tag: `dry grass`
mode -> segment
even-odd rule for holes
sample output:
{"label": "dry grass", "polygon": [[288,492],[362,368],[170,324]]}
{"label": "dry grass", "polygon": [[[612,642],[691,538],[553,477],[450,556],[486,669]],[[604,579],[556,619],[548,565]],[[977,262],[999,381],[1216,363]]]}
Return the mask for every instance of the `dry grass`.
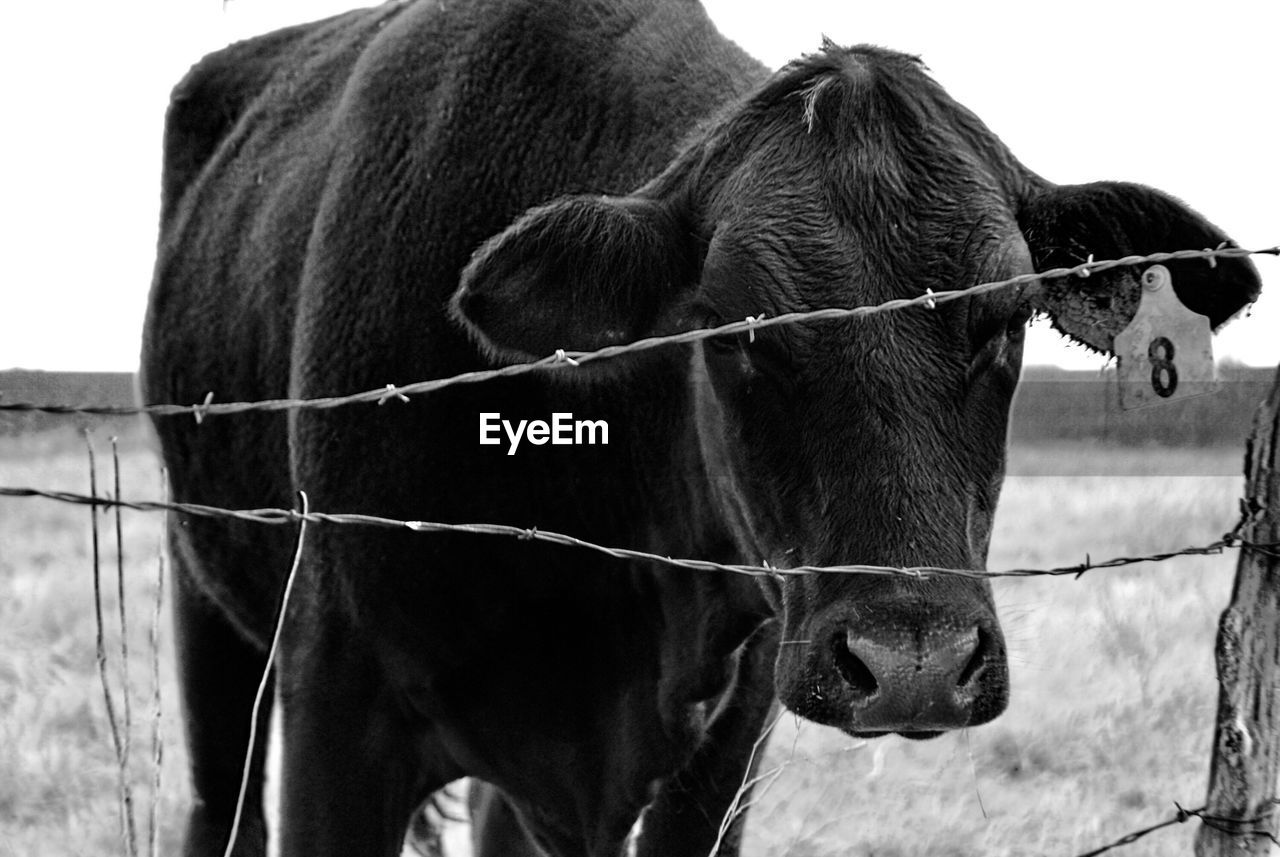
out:
{"label": "dry grass", "polygon": [[[0,498],[0,773],[0,856],[125,855],[120,832],[117,770],[96,663],[89,509],[47,502]],[[123,529],[133,714],[131,778],[142,853],[146,853],[146,815],[153,794],[150,756],[151,672],[149,636],[156,581],[160,517],[125,513]],[[0,438],[0,483],[88,492],[87,464],[82,441],[67,433]],[[158,808],[161,821],[160,854],[177,852],[177,822],[187,794],[167,618],[161,647],[166,755]],[[119,700],[120,677],[113,518],[99,513],[104,599],[113,684]],[[155,458],[136,434],[123,439],[121,450],[122,495],[138,498],[158,497],[161,482]],[[111,486],[109,445],[98,436],[99,491]]]}
{"label": "dry grass", "polygon": [[[1083,578],[1004,581],[997,588],[1011,651],[1014,693],[1009,712],[994,724],[922,744],[891,738],[861,745],[837,733],[784,718],[765,763],[785,768],[754,807],[745,854],[778,857],[932,855],[1073,855],[1171,814],[1174,801],[1197,806],[1204,793],[1216,690],[1211,640],[1234,573],[1233,555],[1092,573]],[[0,855],[121,854],[115,766],[96,671],[87,510],[40,500],[0,501]],[[1241,451],[1203,453],[1115,450],[1087,446],[1015,451],[990,561],[993,568],[1075,563],[1088,551],[1095,559],[1211,541],[1233,524]],[[125,549],[135,721],[133,783],[141,822],[151,795],[146,722],[150,707],[147,631],[155,579],[160,517],[134,513],[125,516]],[[74,439],[40,435],[0,439],[0,484],[83,490],[88,486],[83,453]],[[167,705],[165,783],[159,798],[162,853],[173,853],[186,788],[167,624],[161,653]],[[138,439],[128,439],[123,451],[124,493],[139,498],[159,495],[159,477],[154,458]],[[1155,834],[1119,853],[1129,856],[1189,852],[1193,824]],[[104,572],[114,569],[112,527],[104,520]],[[114,596],[107,596],[107,616],[115,616]]]}

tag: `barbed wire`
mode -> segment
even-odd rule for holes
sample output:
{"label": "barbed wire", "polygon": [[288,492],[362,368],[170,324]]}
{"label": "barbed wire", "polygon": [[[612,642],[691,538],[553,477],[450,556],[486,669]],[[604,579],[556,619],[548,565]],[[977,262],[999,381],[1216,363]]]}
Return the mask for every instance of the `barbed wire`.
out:
{"label": "barbed wire", "polygon": [[1238,837],[1253,836],[1265,837],[1273,843],[1280,845],[1280,840],[1266,827],[1272,820],[1274,809],[1280,803],[1280,799],[1272,798],[1266,803],[1273,811],[1248,819],[1237,819],[1207,814],[1207,806],[1194,809],[1185,809],[1175,801],[1176,814],[1170,818],[1145,828],[1134,831],[1102,847],[1075,856],[1078,857],[1096,857],[1105,853],[1134,843],[1152,833],[1173,825],[1184,823],[1192,818],[1199,818],[1204,825],[1229,835]]}
{"label": "barbed wire", "polygon": [[0,496],[49,499],[61,502],[107,508],[116,507],[147,512],[176,512],[208,518],[230,519],[262,524],[315,523],[407,530],[422,533],[451,533],[498,536],[591,550],[618,559],[646,561],[689,570],[725,572],[756,577],[798,576],[820,574],[867,574],[924,578],[949,576],[979,579],[1045,576],[1080,576],[1087,572],[1189,556],[1218,555],[1231,548],[1256,550],[1271,554],[1280,549],[1280,543],[1256,543],[1243,539],[1240,531],[1259,511],[1252,506],[1233,529],[1209,544],[1150,554],[1093,561],[1087,554],[1084,563],[1047,569],[1018,568],[996,571],[918,566],[897,567],[856,564],[827,566],[805,565],[787,568],[720,563],[708,560],[672,557],[633,549],[610,547],[553,531],[487,523],[451,523],[405,520],[363,514],[308,512],[279,508],[234,510],[200,504],[157,501],[128,501],[107,497],[25,487],[0,487]]}
{"label": "barbed wire", "polygon": [[380,388],[343,396],[232,402],[214,402],[214,392],[209,392],[202,403],[188,405],[160,404],[141,406],[82,406],[0,401],[0,411],[119,416],[146,414],[154,416],[192,415],[200,422],[207,416],[252,412],[334,408],[357,403],[383,404],[391,400],[408,401],[409,395],[420,395],[463,384],[473,384],[540,371],[569,368],[676,344],[686,344],[719,336],[746,333],[753,338],[759,330],[796,323],[859,318],[919,306],[932,309],[941,304],[984,293],[1046,280],[1088,276],[1114,268],[1181,260],[1203,260],[1214,266],[1217,260],[1262,255],[1280,256],[1280,245],[1257,249],[1222,247],[1214,249],[1169,251],[1097,261],[1091,259],[1078,265],[1022,275],[960,289],[935,292],[928,290],[918,297],[891,300],[880,304],[848,308],[834,307],[768,317],[761,315],[711,328],[701,328],[667,336],[656,336],[585,352],[560,350],[539,360],[402,385],[388,384]]}

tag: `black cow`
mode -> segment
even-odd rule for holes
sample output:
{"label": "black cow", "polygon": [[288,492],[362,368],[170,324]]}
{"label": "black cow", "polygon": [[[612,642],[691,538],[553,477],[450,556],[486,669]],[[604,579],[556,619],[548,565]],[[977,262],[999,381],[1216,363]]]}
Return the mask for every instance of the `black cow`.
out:
{"label": "black cow", "polygon": [[[1118,254],[1217,246],[1226,236],[1171,197],[1135,184],[1053,185],[1026,169],[974,115],[949,98],[915,58],[875,48],[827,46],[771,75],[718,32],[688,0],[423,0],[358,11],[250,40],[204,58],[175,90],[166,130],[162,228],[142,361],[148,403],[337,395],[758,316],[823,307],[865,305]],[[452,779],[475,776],[479,854],[615,855],[645,807],[640,855],[706,855],[776,697],[800,716],[859,735],[927,736],[993,719],[1008,700],[1004,645],[987,584],[957,577],[811,576],[756,580],[611,559],[582,550],[500,538],[316,526],[307,540],[274,680],[283,708],[282,838],[284,855],[396,854],[415,808]],[[1133,311],[1140,268],[860,319],[790,325],[374,405],[156,421],[175,499],[231,507],[291,506],[304,489],[314,509],[450,522],[493,522],[558,531],[614,546],[775,567],[845,563],[983,568],[1002,475],[1007,416],[1028,315],[1047,312],[1062,330],[1103,351]],[[295,535],[279,528],[178,516],[172,523],[177,628],[194,792],[185,848],[190,855],[221,854],[231,822],[253,695]],[[1218,326],[1258,293],[1248,261],[1172,264],[1178,294]],[[565,413],[608,424],[608,445],[480,444],[482,413],[514,423]],[[263,853],[259,747],[236,854]],[[736,852],[736,827],[720,852]]]}

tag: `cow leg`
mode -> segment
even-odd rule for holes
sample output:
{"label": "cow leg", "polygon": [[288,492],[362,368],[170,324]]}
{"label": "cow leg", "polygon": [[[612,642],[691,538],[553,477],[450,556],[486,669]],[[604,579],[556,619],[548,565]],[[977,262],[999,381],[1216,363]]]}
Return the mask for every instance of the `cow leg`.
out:
{"label": "cow leg", "polygon": [[291,612],[281,658],[281,701],[284,726],[281,853],[285,857],[393,857],[400,854],[412,813],[436,790],[458,776],[445,768],[431,740],[415,729],[384,676],[378,660],[362,644],[362,636],[328,611],[294,616]]}
{"label": "cow leg", "polygon": [[[687,765],[662,785],[656,798],[646,811],[637,847],[637,857],[675,857],[679,855],[706,857],[714,849],[722,820],[730,810],[741,786],[755,776],[767,743],[759,738],[777,710],[773,686],[773,667],[778,645],[776,622],[766,624],[747,643],[740,662],[738,675],[729,699],[724,701],[701,746]],[[732,820],[715,854],[724,857],[737,856],[745,820],[745,811]],[[751,801],[748,787],[737,806],[746,806]]]}
{"label": "cow leg", "polygon": [[[174,558],[174,622],[194,802],[188,818],[183,853],[188,857],[213,857],[224,853],[233,822],[248,744],[252,706],[266,661],[264,652],[247,642],[198,588],[176,551]],[[257,857],[266,853],[266,831],[262,802],[263,770],[272,696],[268,687],[259,716],[257,735],[245,800],[234,852],[235,857]]]}

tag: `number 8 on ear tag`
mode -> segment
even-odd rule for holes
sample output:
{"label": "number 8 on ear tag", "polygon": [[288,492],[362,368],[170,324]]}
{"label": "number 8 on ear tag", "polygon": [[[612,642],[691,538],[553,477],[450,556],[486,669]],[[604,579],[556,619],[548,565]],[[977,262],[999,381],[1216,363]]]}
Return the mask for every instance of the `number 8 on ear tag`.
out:
{"label": "number 8 on ear tag", "polygon": [[1217,391],[1217,380],[1213,357],[1211,328],[1207,317],[1193,312],[1183,305],[1173,289],[1170,272],[1163,265],[1154,265],[1147,269],[1142,278],[1143,289],[1139,307],[1132,321],[1115,339],[1115,353],[1119,362],[1120,405],[1124,410],[1185,398]]}

